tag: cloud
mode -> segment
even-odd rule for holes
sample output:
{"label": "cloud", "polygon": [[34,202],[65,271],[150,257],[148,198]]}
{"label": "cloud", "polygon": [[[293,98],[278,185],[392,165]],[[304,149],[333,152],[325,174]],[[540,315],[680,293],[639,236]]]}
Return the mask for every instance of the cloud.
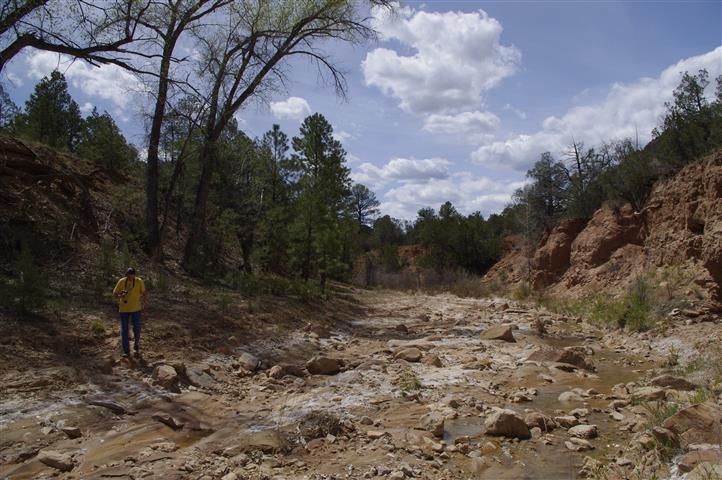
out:
{"label": "cloud", "polygon": [[293,96],[284,101],[272,102],[271,101],[270,108],[273,115],[280,119],[291,119],[300,121],[312,113],[309,103],[303,98]]}
{"label": "cloud", "polygon": [[94,107],[94,105],[90,102],[85,102],[84,104],[79,107],[82,114],[87,116],[91,113]]}
{"label": "cloud", "polygon": [[[683,60],[667,68],[656,78],[642,78],[630,84],[616,83],[610,86],[605,98],[597,103],[575,106],[560,117],[552,116],[544,120],[539,131],[529,134],[517,134],[507,139],[482,146],[471,154],[472,161],[487,166],[504,167],[525,172],[545,150],[557,154],[574,139],[585,142],[589,146],[596,145],[604,141],[639,137],[640,143],[644,144],[651,139],[651,130],[659,124],[665,110],[664,103],[672,99],[672,93],[680,80],[680,72],[696,73],[699,69],[707,68],[711,80],[722,73],[722,46],[713,51]],[[714,86],[710,85],[708,94],[712,93]]]}
{"label": "cloud", "polygon": [[367,53],[362,68],[366,84],[377,87],[385,94],[398,99],[400,108],[408,112],[423,114],[456,112],[480,104],[482,94],[497,85],[501,80],[517,72],[521,57],[520,51],[516,47],[500,45],[500,37],[503,29],[500,23],[481,10],[469,13],[457,12],[427,12],[407,7],[401,7],[395,13],[383,8],[373,8],[373,24],[383,41],[396,40],[416,51],[411,55],[403,55],[387,48],[377,48]]}
{"label": "cloud", "polygon": [[423,130],[436,134],[448,134],[464,136],[469,140],[473,142],[477,142],[489,137],[489,135],[494,133],[498,127],[500,121],[498,117],[491,112],[473,111],[450,115],[440,114],[431,114],[424,119]]}
{"label": "cloud", "polygon": [[469,172],[461,172],[447,178],[439,179],[431,179],[424,183],[409,182],[391,188],[382,196],[381,207],[382,211],[395,217],[412,220],[419,209],[429,206],[436,209],[446,201],[451,201],[461,213],[468,214],[478,211],[487,216],[491,213],[500,211],[511,199],[513,193],[524,185],[526,181],[498,181],[482,176],[476,176]]}
{"label": "cloud", "polygon": [[354,181],[365,184],[373,189],[381,188],[391,182],[407,182],[422,183],[432,179],[441,179],[449,177],[449,167],[452,163],[442,158],[419,159],[393,158],[386,164],[380,167],[367,162],[362,164],[351,173]]}
{"label": "cloud", "polygon": [[511,111],[514,114],[519,118],[523,120],[526,120],[527,116],[526,112],[514,107],[510,104],[507,103],[503,108],[507,111]]}
{"label": "cloud", "polygon": [[50,74],[56,68],[64,74],[69,84],[78,89],[87,96],[99,98],[110,101],[121,111],[125,111],[132,101],[133,94],[143,90],[142,85],[136,77],[116,65],[103,65],[96,67],[79,60],[74,60],[66,56],[44,51],[34,51],[26,58],[27,68],[27,77],[37,80]]}
{"label": "cloud", "polygon": [[21,77],[12,72],[6,72],[6,76],[10,83],[14,86],[19,87],[24,85],[24,83]]}

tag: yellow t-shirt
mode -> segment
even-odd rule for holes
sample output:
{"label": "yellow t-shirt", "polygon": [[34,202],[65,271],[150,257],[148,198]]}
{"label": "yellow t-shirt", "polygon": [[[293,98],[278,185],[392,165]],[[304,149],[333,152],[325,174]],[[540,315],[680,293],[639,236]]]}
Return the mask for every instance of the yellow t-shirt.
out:
{"label": "yellow t-shirt", "polygon": [[119,312],[136,312],[141,310],[141,298],[145,290],[144,282],[141,278],[137,277],[133,280],[129,280],[125,277],[122,277],[117,283],[113,291],[114,295],[125,289],[128,293],[123,297],[119,298]]}

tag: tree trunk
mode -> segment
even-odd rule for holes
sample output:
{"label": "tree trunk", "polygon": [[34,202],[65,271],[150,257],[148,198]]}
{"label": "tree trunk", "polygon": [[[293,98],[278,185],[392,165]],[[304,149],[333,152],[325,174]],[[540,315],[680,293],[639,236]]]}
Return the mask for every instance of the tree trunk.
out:
{"label": "tree trunk", "polygon": [[218,149],[217,143],[218,139],[215,135],[213,138],[208,138],[205,143],[202,155],[202,169],[195,200],[193,214],[191,218],[191,222],[182,262],[183,266],[188,269],[191,265],[191,260],[197,256],[200,244],[205,234],[207,202],[210,191],[211,183],[217,161]]}
{"label": "tree trunk", "polygon": [[160,233],[158,217],[159,164],[159,147],[162,123],[164,118],[169,82],[168,78],[172,52],[174,45],[166,45],[161,63],[158,91],[150,133],[146,167],[146,196],[147,200],[146,219],[146,226],[148,233],[147,253],[155,260],[160,260],[162,256],[162,239]]}

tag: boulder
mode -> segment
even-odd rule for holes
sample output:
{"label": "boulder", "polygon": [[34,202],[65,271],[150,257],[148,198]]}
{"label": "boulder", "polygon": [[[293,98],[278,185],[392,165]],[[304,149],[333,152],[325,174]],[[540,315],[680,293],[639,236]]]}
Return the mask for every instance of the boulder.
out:
{"label": "boulder", "polygon": [[526,415],[524,420],[526,424],[530,429],[535,428],[539,428],[543,432],[548,432],[552,430],[557,426],[553,419],[539,412],[531,412]]}
{"label": "boulder", "polygon": [[71,439],[75,439],[78,438],[82,436],[82,433],[79,427],[75,426],[65,426],[60,429]]}
{"label": "boulder", "polygon": [[667,374],[663,374],[654,378],[650,382],[650,384],[659,387],[666,387],[671,388],[676,390],[687,391],[696,390],[698,386],[690,382],[685,379]]}
{"label": "boulder", "polygon": [[186,367],[186,376],[190,384],[196,387],[201,388],[208,388],[212,387],[215,382],[215,380],[201,368],[193,366],[188,366],[190,367]]}
{"label": "boulder", "polygon": [[722,452],[718,449],[708,449],[704,450],[692,451],[683,455],[679,458],[677,463],[679,471],[684,473],[691,472],[697,465],[705,462],[712,464],[722,465]]}
{"label": "boulder", "polygon": [[111,399],[101,398],[95,399],[90,399],[86,402],[91,405],[100,407],[105,408],[109,410],[118,415],[129,413],[129,408],[125,405],[120,402]]}
{"label": "boulder", "polygon": [[485,419],[486,435],[502,436],[510,438],[529,439],[531,436],[530,430],[522,417],[512,410],[505,409],[501,409],[494,412]]}
{"label": "boulder", "polygon": [[638,389],[633,392],[633,397],[643,401],[651,401],[662,400],[666,398],[666,392],[663,388],[655,387],[643,387]]}
{"label": "boulder", "polygon": [[75,465],[72,458],[69,454],[59,452],[51,450],[42,450],[37,454],[37,459],[42,463],[63,472],[71,471]]}
{"label": "boulder", "polygon": [[252,372],[258,369],[261,363],[261,361],[255,356],[247,352],[241,351],[237,357],[237,361],[240,365],[244,369]]}
{"label": "boulder", "polygon": [[153,378],[157,383],[165,388],[172,388],[177,384],[178,380],[178,375],[175,369],[170,365],[163,364],[156,366],[153,372]]}
{"label": "boulder", "polygon": [[272,378],[279,379],[285,376],[304,377],[306,374],[302,368],[295,365],[287,364],[281,364],[275,365],[269,370],[268,376]]}
{"label": "boulder", "polygon": [[306,368],[308,372],[314,375],[334,375],[339,373],[343,364],[339,359],[322,356],[315,356],[306,363]]}
{"label": "boulder", "polygon": [[685,476],[685,480],[708,480],[712,479],[714,480],[722,478],[722,465],[717,463],[701,462],[692,471]]}
{"label": "boulder", "polygon": [[674,415],[668,418],[663,422],[662,426],[672,432],[680,438],[680,445],[684,448],[691,444],[700,443],[718,443],[722,437],[722,413],[721,408],[710,402],[700,403],[681,410]]}
{"label": "boulder", "polygon": [[406,348],[399,351],[395,353],[395,358],[404,360],[410,362],[419,362],[424,354],[418,348],[414,347],[409,347],[411,348]]}
{"label": "boulder", "polygon": [[432,411],[422,416],[419,421],[419,428],[432,433],[435,437],[442,438],[444,434],[444,427],[446,416],[439,412]]}
{"label": "boulder", "polygon": [[502,340],[508,342],[516,342],[512,332],[512,327],[509,325],[496,325],[486,329],[481,335],[481,340]]}
{"label": "boulder", "polygon": [[562,392],[558,397],[558,402],[583,402],[584,398],[576,392],[572,391],[568,391],[566,392]]}
{"label": "boulder", "polygon": [[184,423],[178,419],[164,412],[157,412],[152,415],[153,419],[162,423],[168,426],[174,430],[178,430],[183,429]]}
{"label": "boulder", "polygon": [[429,355],[424,356],[421,361],[424,365],[428,366],[439,367],[439,368],[443,367],[443,364],[441,360],[437,355],[433,354],[429,354]]}
{"label": "boulder", "polygon": [[593,370],[593,366],[589,363],[587,361],[583,355],[577,351],[569,349],[565,349],[561,350],[538,350],[532,353],[528,358],[528,360],[539,361],[545,361],[569,364],[588,370]]}
{"label": "boulder", "polygon": [[598,429],[596,425],[579,424],[573,427],[569,428],[568,432],[571,436],[579,438],[587,439],[596,438],[598,435]]}
{"label": "boulder", "polygon": [[659,426],[655,426],[652,430],[652,434],[660,445],[667,447],[678,447],[678,440],[674,433],[667,429]]}
{"label": "boulder", "polygon": [[586,440],[577,437],[573,437],[566,441],[565,442],[565,447],[570,450],[577,452],[586,451],[594,449],[592,444]]}
{"label": "boulder", "polygon": [[554,417],[554,422],[559,426],[563,428],[571,428],[580,424],[579,420],[575,417],[571,415],[560,416]]}

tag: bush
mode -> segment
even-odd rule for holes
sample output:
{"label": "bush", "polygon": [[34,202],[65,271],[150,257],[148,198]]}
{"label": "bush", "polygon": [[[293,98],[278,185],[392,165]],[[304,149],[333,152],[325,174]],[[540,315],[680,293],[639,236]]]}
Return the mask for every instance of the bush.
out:
{"label": "bush", "polygon": [[655,313],[653,310],[653,290],[651,285],[647,278],[643,276],[638,276],[633,282],[629,292],[625,298],[625,310],[619,321],[619,326],[627,328],[634,331],[643,331],[649,329],[654,320]]}
{"label": "bush", "polygon": [[18,278],[10,282],[1,301],[7,307],[25,313],[35,310],[42,309],[46,305],[48,294],[48,284],[47,279],[38,266],[28,244],[24,241],[14,266]]}

